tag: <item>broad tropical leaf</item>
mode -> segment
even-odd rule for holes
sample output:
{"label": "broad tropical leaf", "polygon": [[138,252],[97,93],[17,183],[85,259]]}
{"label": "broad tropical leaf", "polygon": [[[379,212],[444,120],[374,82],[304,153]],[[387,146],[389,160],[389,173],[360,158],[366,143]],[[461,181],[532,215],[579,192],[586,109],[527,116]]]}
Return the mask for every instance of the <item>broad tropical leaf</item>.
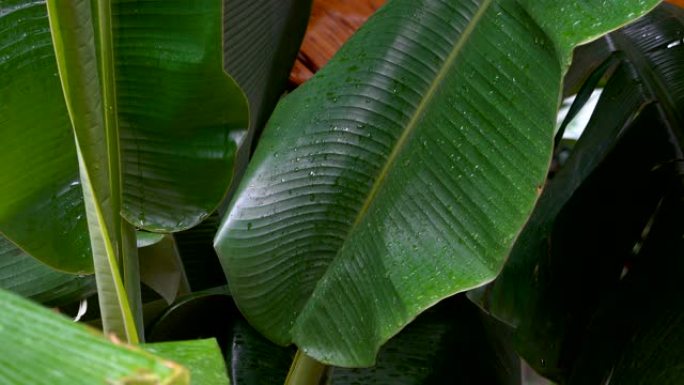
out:
{"label": "broad tropical leaf", "polygon": [[[234,158],[248,126],[246,100],[237,85],[222,69],[222,8],[219,0],[206,0],[189,5],[180,1],[131,2],[127,1],[88,1],[48,2],[50,20],[48,25],[45,3],[12,0],[2,3],[1,21],[7,24],[3,60],[9,64],[2,75],[10,86],[3,93],[2,107],[7,109],[7,123],[2,125],[3,136],[27,139],[14,145],[20,157],[10,155],[3,163],[18,170],[3,174],[3,181],[23,171],[16,164],[39,171],[22,185],[9,184],[0,212],[0,231],[33,256],[57,268],[80,273],[92,270],[91,249],[97,276],[105,329],[130,339],[133,333],[128,302],[138,309],[137,266],[133,230],[120,216],[139,227],[159,231],[173,231],[196,225],[214,209],[223,198],[232,179]],[[24,84],[13,80],[37,77],[36,84],[24,98]],[[60,151],[57,161],[53,163],[50,151]],[[37,225],[47,216],[47,231]],[[58,75],[61,82],[50,81],[45,77]],[[31,65],[16,65],[18,59]],[[21,39],[30,33],[34,39]],[[30,159],[22,163],[23,153]]]}
{"label": "broad tropical leaf", "polygon": [[237,304],[253,326],[278,344],[296,343],[307,354],[323,362],[343,366],[371,365],[380,346],[422,311],[446,297],[487,283],[498,274],[517,234],[527,218],[543,184],[551,153],[555,117],[564,73],[573,47],[623,24],[656,5],[657,1],[587,1],[579,2],[492,0],[435,1],[393,0],[377,12],[322,71],[282,101],[271,118],[215,242]]}
{"label": "broad tropical leaf", "polygon": [[[517,327],[516,336],[519,351],[538,371],[563,383],[578,384],[611,382],[620,383],[677,383],[677,374],[671,363],[683,356],[680,328],[684,312],[681,296],[681,226],[676,218],[681,218],[681,161],[683,144],[684,79],[683,10],[664,5],[637,22],[585,48],[582,52],[616,61],[615,68],[607,82],[593,117],[567,163],[550,182],[527,226],[523,231],[500,277],[491,286],[469,295],[495,316]],[[579,63],[592,62],[581,57]]]}
{"label": "broad tropical leaf", "polygon": [[161,359],[134,347],[113,344],[97,332],[82,325],[77,324],[51,311],[0,289],[0,307],[4,310],[0,322],[0,383],[11,385],[31,384],[40,385],[110,384],[114,385],[135,384],[156,384],[185,385],[189,384],[189,375],[186,369],[173,362]]}
{"label": "broad tropical leaf", "polygon": [[[90,88],[106,83],[117,102],[104,115],[118,127],[116,146],[121,164],[121,202],[123,215],[136,226],[155,230],[172,231],[192,226],[211,212],[224,196],[231,180],[233,160],[248,126],[246,101],[235,83],[222,70],[222,11],[220,1],[205,0],[191,5],[180,1],[133,2],[112,1],[111,24],[103,26],[112,41],[113,60],[108,63],[105,57],[100,63],[117,74],[113,78],[108,70],[91,79]],[[0,4],[0,21],[3,31],[0,107],[2,111],[0,125],[3,146],[0,191],[0,230],[30,254],[55,267],[77,273],[93,270],[75,147],[52,46],[45,4],[41,1],[7,0]],[[100,19],[91,17],[91,21],[80,18],[72,21],[84,29],[73,35],[93,33]],[[94,164],[90,156],[83,154],[94,180],[109,167],[105,164]],[[83,99],[92,101],[92,109],[105,108],[102,99]],[[73,2],[73,6],[86,7],[85,3]],[[65,4],[60,10],[67,13],[70,8]],[[89,47],[90,54],[99,47]],[[120,177],[112,176],[114,184]]]}
{"label": "broad tropical leaf", "polygon": [[179,341],[141,345],[143,349],[157,356],[174,361],[182,365],[190,371],[192,384],[203,385],[230,385],[222,354],[215,339],[206,339],[204,340]]}
{"label": "broad tropical leaf", "polygon": [[41,263],[18,248],[0,235],[0,288],[1,288],[50,306],[62,306],[80,300],[95,293],[95,281],[93,276],[78,276],[57,271]]}

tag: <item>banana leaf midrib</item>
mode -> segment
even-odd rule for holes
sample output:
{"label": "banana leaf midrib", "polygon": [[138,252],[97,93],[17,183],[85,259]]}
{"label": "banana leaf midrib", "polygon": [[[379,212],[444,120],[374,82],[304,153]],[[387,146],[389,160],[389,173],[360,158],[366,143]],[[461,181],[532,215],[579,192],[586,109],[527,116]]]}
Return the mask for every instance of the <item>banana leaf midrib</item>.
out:
{"label": "banana leaf midrib", "polygon": [[367,195],[367,197],[360,209],[347,234],[351,234],[364,218],[378,193],[382,187],[391,168],[394,164],[397,157],[408,141],[416,128],[421,117],[437,92],[440,86],[442,80],[450,71],[464,46],[482,18],[494,0],[485,0],[481,5],[461,35],[431,83],[394,146]]}

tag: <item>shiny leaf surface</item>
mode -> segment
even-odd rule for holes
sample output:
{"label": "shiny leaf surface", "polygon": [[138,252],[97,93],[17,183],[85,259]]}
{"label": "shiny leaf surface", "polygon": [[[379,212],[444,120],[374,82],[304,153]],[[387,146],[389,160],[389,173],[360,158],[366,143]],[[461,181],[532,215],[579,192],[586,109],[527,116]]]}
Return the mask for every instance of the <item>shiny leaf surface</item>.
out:
{"label": "shiny leaf surface", "polygon": [[[658,1],[576,2],[492,0],[438,1],[394,0],[379,10],[315,77],[287,97],[275,110],[215,242],[238,306],[256,328],[278,344],[294,342],[316,360],[341,366],[372,365],[379,347],[419,313],[447,296],[487,283],[497,275],[519,231],[531,211],[544,180],[551,153],[553,131],[562,75],[574,45],[622,24],[653,7]],[[560,24],[547,22],[563,14]]]}

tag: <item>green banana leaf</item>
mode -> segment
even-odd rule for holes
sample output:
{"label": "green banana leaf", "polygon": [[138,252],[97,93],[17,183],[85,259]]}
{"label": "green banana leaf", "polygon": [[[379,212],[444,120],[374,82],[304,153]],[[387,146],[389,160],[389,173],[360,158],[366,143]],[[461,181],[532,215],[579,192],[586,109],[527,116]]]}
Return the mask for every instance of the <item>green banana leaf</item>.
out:
{"label": "green banana leaf", "polygon": [[215,241],[235,302],[252,325],[277,344],[295,343],[308,355],[325,363],[341,366],[370,366],[380,346],[420,313],[443,298],[491,282],[499,272],[542,187],[550,158],[562,77],[574,46],[614,29],[654,7],[658,1],[539,1],[489,0],[439,1],[391,0],[360,29],[320,73],[281,101],[270,120]]}
{"label": "green banana leaf", "polygon": [[18,248],[5,238],[0,235],[0,288],[6,290],[49,306],[58,306],[67,305],[87,297],[96,292],[94,276],[78,276],[57,271],[36,260]]}
{"label": "green banana leaf", "polygon": [[0,289],[0,307],[4,310],[0,322],[0,383],[11,385],[33,384],[38,385],[82,384],[87,385],[100,384],[105,385],[152,384],[189,385],[189,374],[187,370],[175,363],[156,357],[137,348],[113,343],[107,340],[95,330],[75,323],[57,314],[52,311],[6,291]]}
{"label": "green banana leaf", "polygon": [[[683,360],[681,325],[684,315],[681,281],[681,180],[684,110],[684,47],[679,43],[684,33],[684,10],[670,5],[662,5],[649,15],[577,53],[613,60],[615,64],[590,122],[567,163],[550,182],[527,226],[522,232],[500,277],[490,286],[468,295],[498,318],[516,327],[517,347],[522,356],[540,372],[562,383],[575,384],[600,383],[644,383],[681,384],[676,362]],[[580,58],[579,63],[593,63],[591,58]]]}
{"label": "green banana leaf", "polygon": [[[136,226],[157,230],[172,231],[192,226],[212,211],[223,197],[231,180],[233,158],[248,125],[246,102],[237,86],[222,70],[221,27],[221,3],[207,0],[188,7],[180,1],[135,2],[113,1],[111,31],[116,75],[115,86],[120,157],[122,163],[123,215]],[[2,143],[9,149],[2,152],[3,186],[0,190],[0,230],[34,256],[55,267],[80,273],[92,270],[76,155],[69,120],[59,84],[45,6],[42,2],[8,0],[3,2],[0,22],[3,28],[2,77]],[[88,167],[105,169],[105,165],[88,163]],[[40,228],[42,237],[34,236]]]}
{"label": "green banana leaf", "polygon": [[199,385],[229,385],[230,383],[222,355],[216,340],[212,339],[146,344],[141,346],[141,348],[157,356],[174,361],[189,369],[191,376],[191,383]]}

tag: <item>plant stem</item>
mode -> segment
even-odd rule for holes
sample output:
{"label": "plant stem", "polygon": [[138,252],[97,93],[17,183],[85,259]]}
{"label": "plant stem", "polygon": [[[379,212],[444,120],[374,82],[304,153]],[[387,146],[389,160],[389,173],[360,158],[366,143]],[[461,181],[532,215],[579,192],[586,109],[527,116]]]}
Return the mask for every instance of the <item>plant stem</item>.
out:
{"label": "plant stem", "polygon": [[308,356],[299,349],[296,354],[284,385],[325,385],[328,381],[330,367]]}

